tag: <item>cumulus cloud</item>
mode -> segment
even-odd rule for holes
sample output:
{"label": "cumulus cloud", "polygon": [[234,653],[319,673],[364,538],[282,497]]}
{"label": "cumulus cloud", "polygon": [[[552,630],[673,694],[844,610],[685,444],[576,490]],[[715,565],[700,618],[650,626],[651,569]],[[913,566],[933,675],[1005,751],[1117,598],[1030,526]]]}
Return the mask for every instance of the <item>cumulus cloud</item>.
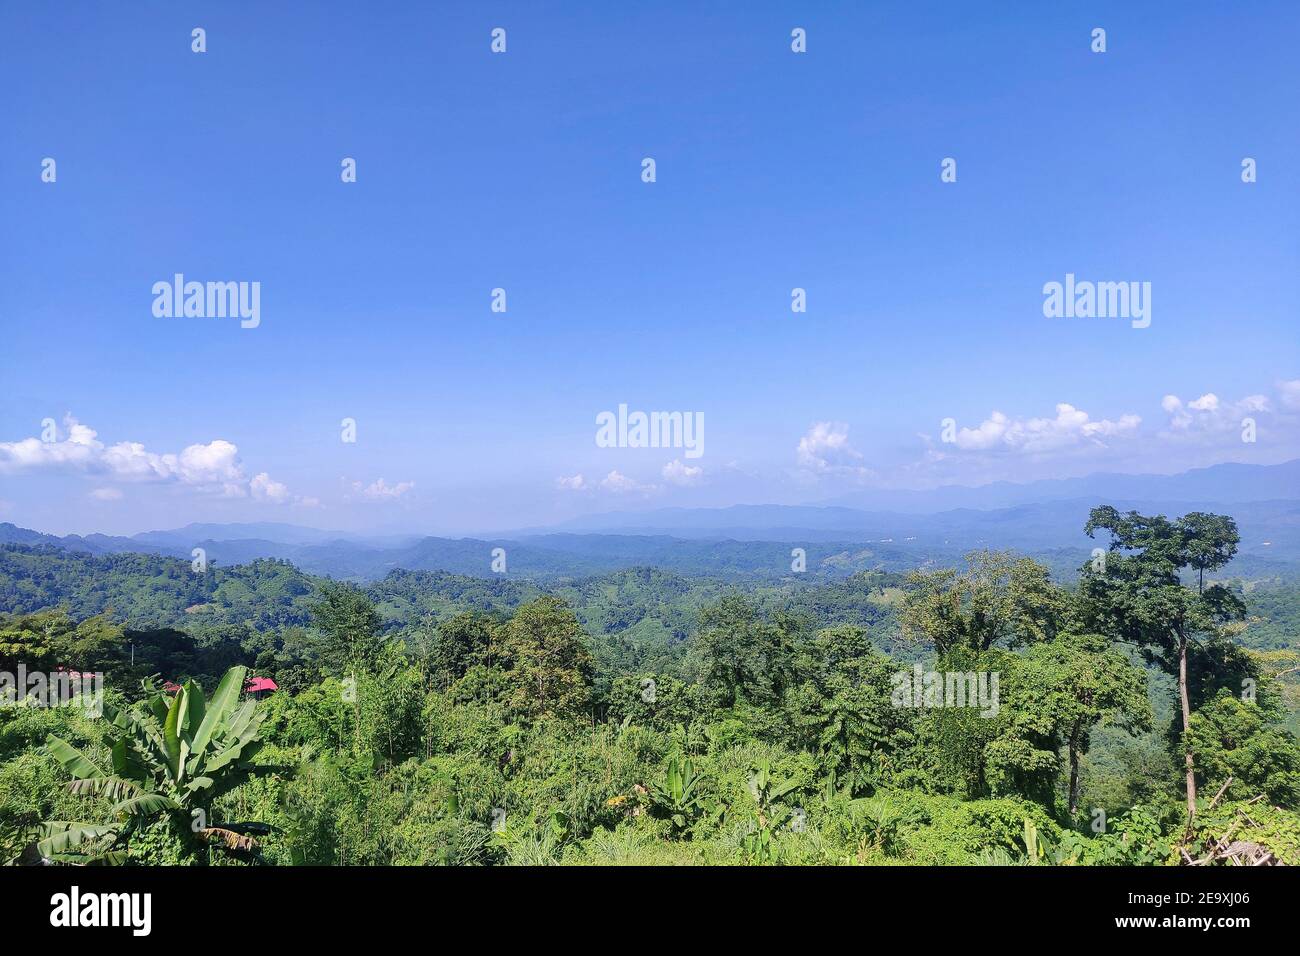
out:
{"label": "cumulus cloud", "polygon": [[703,479],[703,468],[696,466],[688,466],[678,458],[666,464],[662,470],[662,477],[671,484],[684,487],[699,485]]}
{"label": "cumulus cloud", "polygon": [[1067,403],[1057,403],[1055,418],[1016,419],[996,410],[975,428],[957,428],[947,440],[961,450],[1022,452],[1031,454],[1057,450],[1074,446],[1104,446],[1106,439],[1125,437],[1135,434],[1142,420],[1138,415],[1126,414],[1115,420],[1103,419],[1095,420],[1086,412]]}
{"label": "cumulus cloud", "polygon": [[205,444],[190,445],[177,454],[160,454],[149,452],[139,442],[121,442],[104,450],[101,461],[111,474],[125,480],[177,480],[184,484],[221,486],[229,494],[239,494],[227,485],[243,487],[244,475],[238,459],[238,448],[233,444],[223,440],[216,440]]}
{"label": "cumulus cloud", "polygon": [[287,488],[263,472],[250,481],[243,470],[236,445],[220,438],[204,444],[193,444],[176,453],[160,453],[148,450],[141,442],[123,441],[109,446],[98,439],[98,432],[67,414],[63,420],[63,436],[49,421],[46,434],[10,442],[0,442],[0,473],[14,474],[31,471],[57,471],[106,476],[119,481],[160,482],[174,483],[231,497],[249,497],[275,502],[291,500]]}
{"label": "cumulus cloud", "polygon": [[861,459],[861,455],[848,443],[848,426],[843,423],[824,421],[815,423],[800,440],[797,450],[798,461],[803,466],[822,470],[834,463]]}
{"label": "cumulus cloud", "polygon": [[600,488],[605,491],[617,494],[649,494],[658,490],[656,485],[641,483],[613,469],[600,483]]}
{"label": "cumulus cloud", "polygon": [[590,489],[591,485],[588,483],[583,474],[579,473],[572,476],[566,477],[562,476],[555,479],[555,484],[558,489],[568,491],[585,491]]}
{"label": "cumulus cloud", "polygon": [[255,476],[249,484],[250,492],[253,498],[260,500],[265,500],[279,503],[288,501],[290,497],[288,489],[283,483],[272,480],[268,474],[264,472]]}
{"label": "cumulus cloud", "polygon": [[61,441],[57,440],[57,435],[52,436],[55,440],[47,441],[40,438],[30,437],[14,442],[0,442],[0,472],[12,474],[28,470],[47,469],[90,469],[103,459],[104,445],[97,440],[97,434],[94,430],[82,425],[70,416],[64,418],[66,437]]}
{"label": "cumulus cloud", "polygon": [[807,472],[819,475],[865,478],[873,474],[871,470],[859,464],[863,457],[850,443],[848,437],[848,425],[841,422],[821,421],[813,424],[800,440],[796,449],[796,455],[799,466]]}
{"label": "cumulus cloud", "polygon": [[1014,418],[997,410],[973,427],[959,427],[950,419],[945,420],[940,442],[928,434],[920,436],[926,447],[924,457],[915,464],[917,473],[941,472],[949,479],[970,480],[972,467],[980,467],[979,480],[1020,479],[1027,471],[1008,473],[1005,463],[1024,461],[1044,465],[1059,456],[1108,457],[1126,467],[1162,470],[1206,465],[1230,450],[1240,452],[1248,419],[1270,436],[1276,454],[1294,453],[1294,441],[1285,437],[1297,433],[1295,426],[1300,406],[1300,379],[1276,382],[1273,389],[1233,398],[1210,390],[1185,396],[1169,393],[1160,398],[1160,409],[1148,424],[1137,413],[1097,419],[1070,403],[1059,403],[1053,417]]}
{"label": "cumulus cloud", "polygon": [[92,490],[89,494],[90,498],[100,501],[113,501],[120,500],[124,495],[120,489],[112,487],[102,487]]}
{"label": "cumulus cloud", "polygon": [[402,481],[392,485],[387,484],[384,478],[381,477],[364,488],[361,482],[354,482],[354,489],[358,490],[364,498],[371,500],[398,499],[416,487],[414,481]]}
{"label": "cumulus cloud", "polygon": [[[662,491],[661,485],[642,483],[616,470],[612,470],[601,480],[591,480],[581,473],[556,478],[554,483],[557,490],[568,492],[578,492],[585,493],[598,491],[618,495],[642,494],[649,495]],[[698,468],[691,468],[683,466],[688,478],[703,471]]]}
{"label": "cumulus cloud", "polygon": [[[1271,412],[1274,408],[1268,397],[1261,394],[1249,395],[1235,401],[1223,401],[1214,393],[1206,393],[1197,398],[1184,402],[1178,395],[1168,394],[1162,398],[1161,407],[1168,417],[1166,437],[1185,438],[1230,431],[1235,433],[1241,426],[1243,418]],[[1284,386],[1288,383],[1282,383],[1280,398],[1284,406],[1287,398]]]}

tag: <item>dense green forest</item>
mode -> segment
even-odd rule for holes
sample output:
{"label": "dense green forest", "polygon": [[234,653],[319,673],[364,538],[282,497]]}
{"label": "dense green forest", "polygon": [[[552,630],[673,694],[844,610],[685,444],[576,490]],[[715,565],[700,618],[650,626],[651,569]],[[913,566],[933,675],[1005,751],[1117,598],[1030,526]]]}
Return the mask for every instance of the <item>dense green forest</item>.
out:
{"label": "dense green forest", "polygon": [[[1249,580],[1228,571],[1239,539],[1232,519],[1194,513],[1172,521],[1098,507],[1086,527],[1106,552],[1067,574],[1011,552],[975,551],[953,565],[755,579],[638,567],[595,575],[538,579],[397,570],[367,586],[306,575],[283,560],[194,571],[188,561],[143,554],[92,555],[48,546],[0,545],[0,672],[68,669],[105,675],[103,715],[76,707],[0,706],[0,859],[6,862],[261,864],[1167,864],[1226,861],[1229,842],[1254,860],[1300,863],[1300,744],[1295,735],[1300,581],[1283,578]],[[242,693],[252,674],[279,684],[269,696]]]}

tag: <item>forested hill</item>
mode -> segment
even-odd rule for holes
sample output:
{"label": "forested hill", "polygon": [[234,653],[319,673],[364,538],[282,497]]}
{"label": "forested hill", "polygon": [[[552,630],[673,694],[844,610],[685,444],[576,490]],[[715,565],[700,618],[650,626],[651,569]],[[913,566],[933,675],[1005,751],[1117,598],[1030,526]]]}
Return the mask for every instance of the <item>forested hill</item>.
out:
{"label": "forested hill", "polygon": [[[193,632],[240,628],[259,632],[310,626],[312,600],[324,579],[304,573],[288,561],[264,559],[229,567],[213,563],[197,574],[188,560],[145,554],[94,555],[47,546],[32,547],[0,544],[0,612],[23,614],[61,606],[76,620],[106,613],[117,622],[136,628],[176,627]],[[545,584],[507,575],[477,577],[446,572],[396,569],[366,589],[390,632],[428,620],[439,620],[469,610],[504,615],[547,592],[566,599],[592,634],[626,634],[630,639],[669,641],[686,637],[701,605],[738,586],[737,580],[719,576],[686,576],[656,568],[636,567],[601,574],[549,579]],[[782,578],[750,582],[747,589],[769,604],[798,610],[830,623],[878,624],[903,576],[889,572],[866,572],[846,577],[799,576],[790,571]]]}
{"label": "forested hill", "polygon": [[[813,576],[847,576],[863,570],[905,571],[929,562],[946,563],[961,559],[962,549],[939,542],[925,545],[890,541],[827,540],[825,535],[764,540],[688,539],[668,535],[556,534],[519,539],[494,539],[422,537],[380,547],[369,542],[344,540],[302,543],[244,538],[185,538],[182,531],[125,538],[96,535],[57,537],[0,524],[0,546],[9,544],[95,555],[145,554],[189,560],[195,548],[201,548],[208,562],[226,565],[248,564],[263,558],[286,560],[308,573],[361,582],[380,580],[392,570],[441,571],[478,577],[494,577],[494,553],[505,552],[506,576],[550,581],[602,574],[626,568],[651,566],[691,576],[705,575],[775,579],[789,575],[795,548],[803,549],[807,572]],[[1086,558],[1087,549],[1075,548],[1062,555],[1066,563],[1076,566]]]}
{"label": "forested hill", "polygon": [[[782,575],[684,574],[656,567],[632,567],[603,573],[544,576],[536,580],[516,573],[468,575],[439,570],[393,569],[366,589],[391,634],[471,610],[503,616],[546,593],[561,597],[572,606],[589,634],[614,636],[643,648],[680,641],[690,633],[701,607],[731,590],[744,590],[766,606],[801,614],[824,625],[853,624],[867,628],[881,649],[897,651],[897,628],[891,611],[906,575],[871,563],[869,551],[821,555],[809,548],[809,568],[830,564],[835,570],[797,574],[787,568]],[[203,573],[195,573],[190,560],[138,553],[90,554],[56,546],[0,545],[0,613],[24,614],[60,606],[75,620],[106,613],[117,622],[132,628],[178,628],[211,641],[311,626],[311,604],[324,578],[308,574],[284,560],[261,559],[229,567],[212,561]],[[1300,623],[1300,582],[1284,574],[1257,578],[1229,579],[1252,611],[1252,623],[1241,638],[1243,644],[1263,649],[1286,648]],[[1068,581],[1080,556],[1071,551],[1057,553],[1046,564]]]}

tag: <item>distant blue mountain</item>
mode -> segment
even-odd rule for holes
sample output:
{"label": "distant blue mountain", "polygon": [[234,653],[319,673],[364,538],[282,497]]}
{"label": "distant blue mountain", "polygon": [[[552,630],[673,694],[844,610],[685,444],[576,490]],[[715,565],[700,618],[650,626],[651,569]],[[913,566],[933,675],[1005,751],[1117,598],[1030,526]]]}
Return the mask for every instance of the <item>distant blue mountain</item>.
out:
{"label": "distant blue mountain", "polygon": [[[931,561],[949,561],[974,548],[1007,548],[1033,555],[1053,555],[1055,563],[1068,565],[1097,544],[1082,533],[1089,509],[1104,502],[1125,510],[1175,515],[1197,510],[1229,514],[1237,520],[1242,536],[1238,567],[1285,568],[1300,564],[1300,460],[1274,466],[1221,465],[1173,476],[1096,475],[1088,478],[892,494],[909,496],[898,510],[865,510],[840,504],[823,506],[743,505],[710,509],[663,509],[589,516],[554,526],[486,538],[444,538],[413,535],[376,537],[276,523],[200,524],[125,537],[94,534],[59,537],[0,523],[0,544],[44,545],[99,554],[142,552],[188,558],[195,547],[204,547],[209,559],[229,566],[263,558],[286,559],[310,573],[370,580],[399,568],[488,576],[492,548],[505,547],[511,574],[562,576],[600,573],[629,566],[648,565],[689,573],[777,573],[792,547],[816,548],[818,554],[847,554],[842,567],[908,567]],[[1012,505],[991,505],[1010,496],[1018,499]],[[945,510],[929,510],[940,501],[950,504]]]}
{"label": "distant blue mountain", "polygon": [[1161,503],[1163,510],[1176,510],[1177,503],[1202,502],[1232,503],[1300,498],[1300,459],[1273,465],[1224,463],[1171,475],[1100,473],[1078,478],[1046,479],[1023,484],[999,482],[976,487],[947,486],[927,491],[862,491],[823,503],[856,508],[911,512],[941,511],[959,508],[993,509],[1055,500],[1090,499],[1099,502],[1115,499],[1136,500]]}

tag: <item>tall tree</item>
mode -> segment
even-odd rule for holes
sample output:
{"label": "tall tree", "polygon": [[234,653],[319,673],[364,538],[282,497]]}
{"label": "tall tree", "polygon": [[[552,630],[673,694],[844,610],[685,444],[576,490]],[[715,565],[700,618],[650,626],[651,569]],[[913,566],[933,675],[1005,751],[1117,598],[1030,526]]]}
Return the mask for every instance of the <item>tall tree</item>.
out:
{"label": "tall tree", "polygon": [[[1177,676],[1181,709],[1182,737],[1189,829],[1196,813],[1196,785],[1187,666],[1189,645],[1201,635],[1213,634],[1216,628],[1245,614],[1243,602],[1222,585],[1204,586],[1204,571],[1222,568],[1235,554],[1240,540],[1235,521],[1229,517],[1194,512],[1172,521],[1163,516],[1143,516],[1134,511],[1122,514],[1110,505],[1093,508],[1084,530],[1090,537],[1102,530],[1110,535],[1108,553],[1084,567],[1080,591],[1091,630],[1112,633],[1143,648],[1150,658]],[[1196,591],[1183,585],[1182,572],[1190,567],[1199,574]]]}
{"label": "tall tree", "polygon": [[321,661],[326,670],[337,675],[356,669],[370,670],[379,656],[383,644],[380,634],[382,621],[373,604],[364,592],[352,585],[325,580],[319,587],[320,598],[311,607],[314,620],[323,637],[320,653]]}
{"label": "tall tree", "polygon": [[790,615],[779,612],[765,618],[754,603],[740,593],[729,593],[702,609],[691,651],[691,664],[699,680],[725,706],[730,707],[742,700],[751,703],[769,702],[776,699],[797,682],[801,623]]}
{"label": "tall tree", "polygon": [[511,706],[530,717],[552,714],[572,715],[582,711],[589,699],[589,679],[592,667],[583,629],[573,612],[562,599],[546,596],[521,606],[504,628],[503,655],[511,667]]}
{"label": "tall tree", "polygon": [[474,665],[493,665],[494,648],[499,642],[498,633],[500,626],[494,617],[479,611],[462,612],[438,624],[429,651],[429,666],[442,686],[459,679]]}
{"label": "tall tree", "polygon": [[1051,639],[1064,626],[1068,605],[1063,591],[1050,581],[1048,568],[1028,558],[1017,559],[1008,552],[982,550],[967,554],[967,571],[961,572],[951,569],[912,572],[907,579],[908,590],[900,612],[904,635],[913,640],[924,638],[930,640],[941,658],[960,646],[978,653],[1000,643],[1008,646]]}
{"label": "tall tree", "polygon": [[1080,757],[1088,750],[1093,729],[1100,724],[1110,724],[1135,732],[1147,730],[1152,718],[1144,671],[1130,662],[1127,654],[1110,647],[1104,636],[1063,634],[1057,640],[1033,646],[1025,656],[1025,672],[1022,679],[1031,681],[1042,688],[1068,754],[1068,808],[1072,815],[1078,806]]}

